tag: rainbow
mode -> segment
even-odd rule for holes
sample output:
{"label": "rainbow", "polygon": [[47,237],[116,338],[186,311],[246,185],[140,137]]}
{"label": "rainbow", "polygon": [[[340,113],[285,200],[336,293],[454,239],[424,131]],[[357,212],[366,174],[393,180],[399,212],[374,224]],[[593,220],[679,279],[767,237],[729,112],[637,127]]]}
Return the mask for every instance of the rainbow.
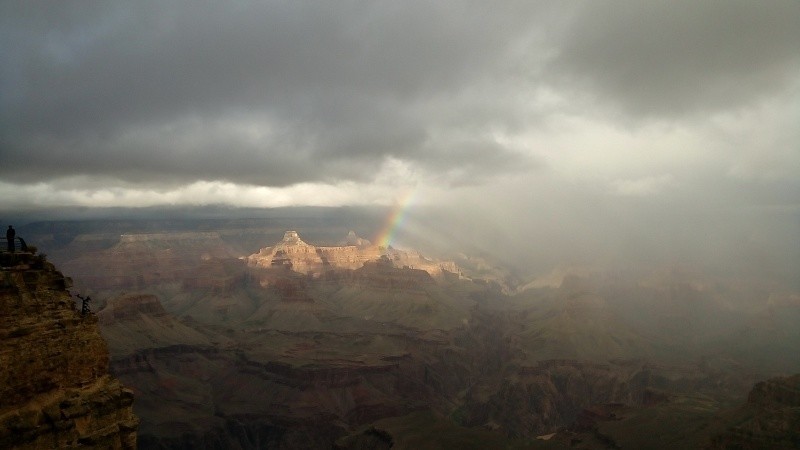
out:
{"label": "rainbow", "polygon": [[414,198],[415,190],[409,190],[399,197],[396,201],[385,221],[383,226],[373,241],[380,247],[388,248],[393,242],[397,232],[401,227],[405,220],[407,211],[409,210]]}

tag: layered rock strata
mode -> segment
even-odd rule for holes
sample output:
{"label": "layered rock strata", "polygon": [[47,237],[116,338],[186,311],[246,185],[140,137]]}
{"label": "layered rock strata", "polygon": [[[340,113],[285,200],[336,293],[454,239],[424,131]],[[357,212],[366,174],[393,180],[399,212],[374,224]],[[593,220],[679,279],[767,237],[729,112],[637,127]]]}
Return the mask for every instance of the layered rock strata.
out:
{"label": "layered rock strata", "polygon": [[76,311],[74,302],[66,288],[70,283],[53,265],[34,255],[19,255],[16,266],[3,268],[0,275],[0,336],[3,344],[0,348],[0,448],[41,449],[82,447],[117,449],[136,449],[138,420],[132,411],[133,393],[108,374],[108,349],[97,329],[97,320],[92,314],[82,315]]}
{"label": "layered rock strata", "polygon": [[[179,233],[126,234],[119,237],[119,241],[109,248],[100,250],[83,249],[75,252],[77,256],[61,264],[62,269],[75,278],[76,282],[94,289],[114,289],[141,290],[153,284],[179,282],[196,282],[198,277],[196,272],[199,263],[228,258],[235,258],[239,255],[227,245],[216,232],[186,232]],[[214,283],[224,286],[226,280],[214,280]]]}
{"label": "layered rock strata", "polygon": [[390,247],[386,248],[371,244],[368,240],[360,238],[351,231],[342,243],[346,245],[332,247],[316,246],[304,242],[296,231],[286,231],[282,240],[273,246],[263,248],[245,259],[250,267],[267,268],[283,267],[300,273],[316,275],[322,274],[331,269],[358,269],[370,262],[382,260],[398,268],[406,268],[426,271],[432,276],[444,276],[448,274],[461,274],[458,267],[453,261],[439,261],[427,258],[417,252],[404,251]]}

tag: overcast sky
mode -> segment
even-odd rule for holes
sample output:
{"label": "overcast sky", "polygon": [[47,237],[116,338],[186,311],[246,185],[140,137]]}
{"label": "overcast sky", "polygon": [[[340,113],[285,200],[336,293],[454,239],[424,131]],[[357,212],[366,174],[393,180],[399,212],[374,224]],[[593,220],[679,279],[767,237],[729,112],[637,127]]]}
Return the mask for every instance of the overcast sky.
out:
{"label": "overcast sky", "polygon": [[481,222],[462,234],[498,232],[513,236],[566,233],[564,241],[580,247],[589,224],[621,237],[673,217],[663,234],[642,236],[644,244],[657,238],[690,247],[701,237],[684,238],[685,217],[706,221],[706,231],[735,221],[719,248],[741,239],[797,238],[786,255],[800,258],[800,68],[800,1],[677,1],[383,1],[288,1],[184,2],[159,0],[132,2],[0,2],[0,210],[62,205],[125,206],[229,204],[239,206],[390,204],[412,193],[413,201],[462,220]]}

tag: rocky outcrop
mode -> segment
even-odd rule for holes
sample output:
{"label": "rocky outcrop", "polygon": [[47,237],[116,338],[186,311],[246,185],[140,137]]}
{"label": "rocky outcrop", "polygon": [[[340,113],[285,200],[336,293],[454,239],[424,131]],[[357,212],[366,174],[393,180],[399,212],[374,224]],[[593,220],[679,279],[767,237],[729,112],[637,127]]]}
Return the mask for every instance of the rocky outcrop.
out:
{"label": "rocky outcrop", "polygon": [[339,244],[343,246],[348,246],[367,247],[371,245],[371,242],[358,236],[354,231],[350,230],[347,237]]}
{"label": "rocky outcrop", "polygon": [[756,405],[782,407],[800,407],[800,374],[790,377],[773,379],[756,384],[748,396],[748,403]]}
{"label": "rocky outcrop", "polygon": [[417,252],[380,247],[372,244],[367,240],[360,238],[351,231],[343,242],[346,245],[330,247],[317,247],[304,242],[296,231],[286,231],[282,240],[274,246],[262,248],[259,252],[245,258],[250,267],[267,268],[283,267],[304,274],[320,275],[332,269],[343,269],[352,270],[361,268],[367,263],[377,261],[382,259],[395,267],[422,270],[435,277],[461,273],[458,267],[453,261],[439,261],[427,258]]}
{"label": "rocky outcrop", "polygon": [[453,261],[441,261],[428,258],[416,251],[407,251],[396,249],[389,247],[386,251],[386,256],[392,263],[395,267],[422,270],[435,277],[444,276],[448,274],[461,275],[461,270]]}
{"label": "rocky outcrop", "polygon": [[108,351],[97,327],[97,319],[91,314],[83,316],[75,310],[75,304],[66,288],[70,281],[41,257],[28,255],[26,263],[0,271],[0,337],[4,345],[0,348],[0,448],[39,449],[79,447],[118,449],[135,449],[138,420],[132,411],[133,393],[108,374]]}
{"label": "rocky outcrop", "polygon": [[748,397],[747,403],[738,409],[727,422],[735,424],[724,433],[714,438],[708,449],[800,449],[800,373],[791,377],[777,378],[758,383],[753,388]]}
{"label": "rocky outcrop", "polygon": [[336,281],[343,284],[360,287],[388,291],[400,291],[406,293],[413,293],[424,292],[426,287],[433,286],[435,282],[429,273],[423,270],[407,268],[399,269],[395,268],[388,259],[384,257],[375,261],[366,262],[361,268],[351,271],[332,271],[325,274],[323,278],[326,281]]}
{"label": "rocky outcrop", "polygon": [[[282,240],[272,247],[263,248],[257,253],[249,256],[247,259],[249,266],[265,268],[284,267],[300,273],[321,273],[332,268],[354,269],[360,267],[365,262],[380,257],[380,253],[377,247],[365,247],[354,245],[348,245],[336,247],[318,247],[308,244],[301,239],[296,231],[286,231]],[[355,237],[347,239],[357,242],[359,238]]]}

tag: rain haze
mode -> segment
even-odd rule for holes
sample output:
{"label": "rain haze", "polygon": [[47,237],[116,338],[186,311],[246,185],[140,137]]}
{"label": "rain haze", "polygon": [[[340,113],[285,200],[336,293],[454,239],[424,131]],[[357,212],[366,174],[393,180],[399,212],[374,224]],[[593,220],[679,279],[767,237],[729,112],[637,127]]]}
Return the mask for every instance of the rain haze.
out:
{"label": "rain haze", "polygon": [[265,208],[297,206],[406,207],[407,220],[398,237],[411,242],[432,242],[452,250],[484,252],[533,274],[558,264],[675,264],[763,275],[796,284],[800,260],[800,1],[736,1],[450,2],[153,2],[1,2],[0,10],[0,212],[8,217],[69,209],[146,208]]}

